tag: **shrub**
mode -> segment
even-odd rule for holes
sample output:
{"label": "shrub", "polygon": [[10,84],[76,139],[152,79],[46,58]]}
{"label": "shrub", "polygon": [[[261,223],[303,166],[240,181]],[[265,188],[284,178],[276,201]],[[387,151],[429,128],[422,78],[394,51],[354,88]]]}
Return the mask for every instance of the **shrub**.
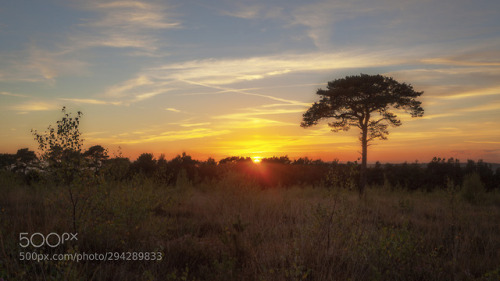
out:
{"label": "shrub", "polygon": [[485,198],[485,193],[486,191],[484,185],[481,180],[479,175],[477,173],[473,173],[465,176],[461,193],[461,197],[467,202],[473,204],[478,204],[483,202]]}

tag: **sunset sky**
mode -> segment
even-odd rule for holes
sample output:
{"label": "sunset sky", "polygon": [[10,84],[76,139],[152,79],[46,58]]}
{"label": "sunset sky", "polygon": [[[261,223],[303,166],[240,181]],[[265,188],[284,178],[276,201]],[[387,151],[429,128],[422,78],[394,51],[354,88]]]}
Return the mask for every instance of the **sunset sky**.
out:
{"label": "sunset sky", "polygon": [[182,1],[20,0],[1,2],[0,10],[0,153],[14,153],[20,148],[38,149],[30,129],[42,131],[61,118],[62,105],[72,113],[84,112],[81,127],[86,148],[97,143],[107,148],[111,156],[120,152],[133,159],[145,151],[158,157],[162,152],[169,159],[184,151],[200,160],[233,156],[263,157],[288,155],[291,159],[305,156],[326,160],[354,161],[360,157],[359,131],[354,128],[346,133],[332,133],[326,123],[306,129],[300,127],[302,115],[317,98],[315,92],[331,80],[361,73],[386,75],[410,84],[418,91],[425,91],[421,99],[425,112],[424,118],[401,117],[403,126],[390,129],[389,139],[374,141],[368,152],[368,161],[395,162],[430,161],[433,156],[500,162],[500,0],[432,0],[230,1]]}

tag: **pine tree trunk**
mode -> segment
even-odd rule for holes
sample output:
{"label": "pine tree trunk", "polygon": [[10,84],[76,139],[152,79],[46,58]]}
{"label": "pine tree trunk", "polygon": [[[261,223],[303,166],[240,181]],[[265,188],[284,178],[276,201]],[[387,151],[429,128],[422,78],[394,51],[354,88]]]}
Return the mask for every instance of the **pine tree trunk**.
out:
{"label": "pine tree trunk", "polygon": [[366,127],[362,129],[362,136],[361,140],[362,146],[362,160],[360,174],[359,190],[359,194],[360,198],[363,195],[364,191],[367,181],[367,143],[368,145],[367,136],[367,129]]}

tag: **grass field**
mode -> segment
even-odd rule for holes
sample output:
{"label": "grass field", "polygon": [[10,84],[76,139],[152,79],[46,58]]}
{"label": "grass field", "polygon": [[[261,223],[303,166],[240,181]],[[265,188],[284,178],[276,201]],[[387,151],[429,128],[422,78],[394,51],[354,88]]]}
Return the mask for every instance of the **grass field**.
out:
{"label": "grass field", "polygon": [[[346,190],[304,187],[261,189],[230,175],[216,183],[201,184],[194,187],[184,182],[175,187],[158,185],[143,179],[94,185],[76,185],[69,188],[41,184],[33,186],[24,186],[14,178],[2,175],[0,185],[0,280],[156,280],[500,280],[500,193],[487,193],[478,204],[470,204],[455,187],[431,193],[399,191],[386,188],[369,188],[363,198],[359,198],[357,192]],[[68,261],[20,261],[20,252],[34,252],[38,254],[56,254],[124,252],[161,253],[162,260]],[[79,239],[52,248],[47,246],[21,248],[20,233],[40,234],[74,232],[75,226]]]}

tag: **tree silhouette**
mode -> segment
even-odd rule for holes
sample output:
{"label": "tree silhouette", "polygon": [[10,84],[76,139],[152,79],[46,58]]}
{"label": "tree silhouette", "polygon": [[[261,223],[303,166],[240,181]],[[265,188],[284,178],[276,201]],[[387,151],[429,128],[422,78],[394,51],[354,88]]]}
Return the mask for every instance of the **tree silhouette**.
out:
{"label": "tree silhouette", "polygon": [[83,155],[90,163],[90,167],[94,169],[95,175],[97,175],[105,160],[109,157],[106,149],[100,145],[94,145],[84,152]]}
{"label": "tree silhouette", "polygon": [[37,157],[34,151],[31,151],[27,148],[23,148],[18,150],[15,156],[16,158],[16,165],[15,169],[20,171],[24,174],[26,174],[26,171],[29,165],[33,163],[33,162],[37,160]]}
{"label": "tree silhouette", "polygon": [[349,130],[352,125],[361,129],[360,138],[362,149],[362,162],[360,174],[359,192],[362,196],[366,183],[367,151],[368,143],[376,139],[387,140],[388,126],[398,127],[402,124],[392,109],[403,110],[413,117],[422,117],[424,112],[420,101],[415,100],[424,92],[416,92],[411,85],[398,82],[391,78],[380,75],[372,75],[362,74],[358,76],[350,76],[328,82],[327,89],[318,89],[316,94],[320,96],[320,101],[313,104],[303,115],[302,127],[309,127],[317,124],[322,119],[334,118],[334,121],[328,124],[334,132]]}
{"label": "tree silhouette", "polygon": [[80,120],[83,114],[79,110],[76,117],[72,117],[71,114],[66,112],[66,108],[62,107],[63,118],[56,122],[57,128],[50,125],[45,133],[41,134],[36,130],[32,129],[32,133],[35,139],[39,144],[39,148],[42,152],[42,158],[48,162],[50,171],[54,173],[54,179],[61,181],[65,185],[71,184],[75,178],[79,174],[82,163],[81,147],[83,146],[83,142],[79,128]]}
{"label": "tree silhouette", "polygon": [[67,187],[72,209],[73,232],[77,232],[77,207],[81,198],[71,186],[85,178],[82,172],[82,168],[83,158],[81,152],[81,148],[83,145],[83,139],[81,139],[81,134],[79,130],[80,120],[83,113],[78,111],[76,117],[72,117],[71,114],[66,112],[66,107],[62,107],[62,111],[63,115],[62,119],[56,122],[58,128],[55,128],[50,125],[45,133],[41,134],[36,130],[32,130],[32,134],[39,145],[39,149],[43,152],[42,159],[46,160],[49,164],[48,168],[52,179],[57,184],[61,184]]}
{"label": "tree silhouette", "polygon": [[154,173],[156,169],[156,161],[152,153],[142,153],[133,164],[133,165],[137,171],[149,177],[153,176]]}

